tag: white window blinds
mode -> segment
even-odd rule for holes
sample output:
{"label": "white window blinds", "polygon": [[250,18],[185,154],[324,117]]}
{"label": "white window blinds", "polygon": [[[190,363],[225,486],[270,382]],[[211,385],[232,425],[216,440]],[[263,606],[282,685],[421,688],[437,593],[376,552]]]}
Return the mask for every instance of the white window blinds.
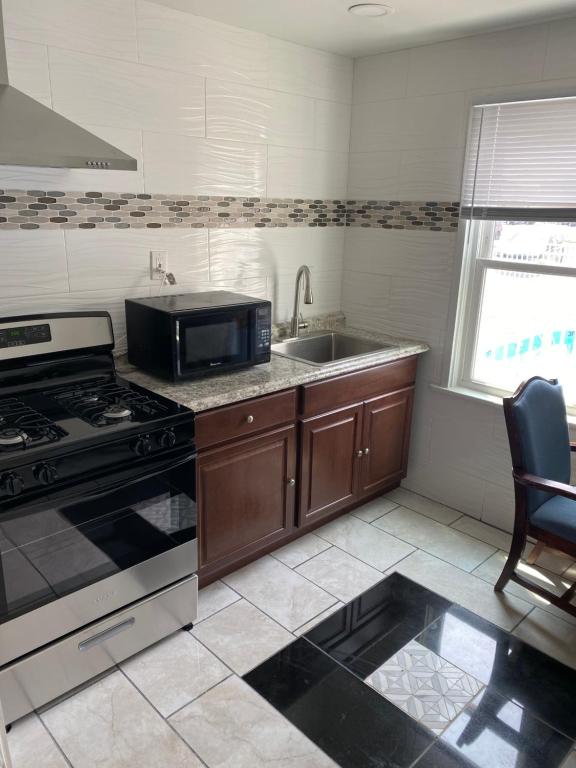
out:
{"label": "white window blinds", "polygon": [[463,214],[475,218],[501,219],[505,218],[563,220],[576,220],[576,97],[486,105],[473,107],[463,183],[462,202]]}

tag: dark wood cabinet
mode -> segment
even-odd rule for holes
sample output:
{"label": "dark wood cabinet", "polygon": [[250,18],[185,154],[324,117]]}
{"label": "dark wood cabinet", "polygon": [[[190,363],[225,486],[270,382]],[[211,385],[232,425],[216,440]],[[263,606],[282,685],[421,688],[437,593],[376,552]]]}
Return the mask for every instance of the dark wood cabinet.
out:
{"label": "dark wood cabinet", "polygon": [[350,505],[356,494],[361,452],[362,428],[361,430],[362,406],[357,405],[301,421],[300,485],[299,525],[302,526],[327,516]]}
{"label": "dark wood cabinet", "polygon": [[413,395],[413,389],[410,388],[371,399],[364,404],[363,415],[362,457],[361,462],[359,495],[370,496],[387,489],[395,482],[399,482],[406,474]]}
{"label": "dark wood cabinet", "polygon": [[294,527],[296,479],[296,427],[291,425],[254,437],[237,441],[230,445],[200,453],[197,461],[200,559],[200,569],[205,577],[217,569],[223,569],[283,538]]}
{"label": "dark wood cabinet", "polygon": [[200,584],[204,585],[266,553],[347,510],[398,485],[406,473],[414,386],[417,360],[413,356],[352,373],[347,373],[279,392],[200,413],[196,418],[198,510],[199,572]]}

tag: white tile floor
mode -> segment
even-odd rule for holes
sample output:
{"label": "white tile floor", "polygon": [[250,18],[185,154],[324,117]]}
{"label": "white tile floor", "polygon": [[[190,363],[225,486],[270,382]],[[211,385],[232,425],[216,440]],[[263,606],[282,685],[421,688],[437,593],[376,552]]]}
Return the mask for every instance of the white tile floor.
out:
{"label": "white tile floor", "polygon": [[[200,591],[199,619],[190,634],[182,632],[141,653],[84,690],[40,713],[17,722],[8,736],[16,768],[176,768],[258,768],[272,763],[278,768],[332,768],[335,764],[239,678],[376,581],[395,570],[481,615],[576,669],[576,621],[516,585],[510,585],[502,597],[492,591],[510,541],[509,535],[402,488],[384,496],[282,548]],[[541,562],[548,570],[532,569],[532,574],[561,590],[568,577],[576,574],[576,566],[569,559],[545,553]]]}

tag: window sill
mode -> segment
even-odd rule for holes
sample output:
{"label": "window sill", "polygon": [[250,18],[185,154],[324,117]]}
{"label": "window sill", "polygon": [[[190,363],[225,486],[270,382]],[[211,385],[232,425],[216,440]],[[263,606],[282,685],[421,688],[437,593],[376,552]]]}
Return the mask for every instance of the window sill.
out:
{"label": "window sill", "polygon": [[[463,399],[470,399],[489,404],[502,409],[502,398],[475,390],[456,386],[453,387],[430,384],[430,388],[436,391]],[[568,424],[572,427],[576,427],[576,414],[568,414],[567,417]]]}

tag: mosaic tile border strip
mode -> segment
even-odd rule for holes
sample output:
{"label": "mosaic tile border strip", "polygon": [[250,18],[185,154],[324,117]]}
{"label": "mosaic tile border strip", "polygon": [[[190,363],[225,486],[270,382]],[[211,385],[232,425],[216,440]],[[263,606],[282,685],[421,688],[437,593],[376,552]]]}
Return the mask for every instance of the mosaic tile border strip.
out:
{"label": "mosaic tile border strip", "polygon": [[453,231],[458,225],[459,203],[399,201],[351,201],[331,199],[272,198],[263,197],[163,195],[159,194],[99,192],[70,192],[43,190],[0,190],[0,229],[36,229],[233,228],[293,227],[334,227],[355,226],[400,229],[422,228],[434,231]]}
{"label": "mosaic tile border strip", "polygon": [[431,201],[424,202],[404,201],[378,201],[374,200],[362,201],[349,201],[347,203],[347,226],[392,229],[425,229],[430,231],[453,232],[457,229],[460,215],[460,203]]}

